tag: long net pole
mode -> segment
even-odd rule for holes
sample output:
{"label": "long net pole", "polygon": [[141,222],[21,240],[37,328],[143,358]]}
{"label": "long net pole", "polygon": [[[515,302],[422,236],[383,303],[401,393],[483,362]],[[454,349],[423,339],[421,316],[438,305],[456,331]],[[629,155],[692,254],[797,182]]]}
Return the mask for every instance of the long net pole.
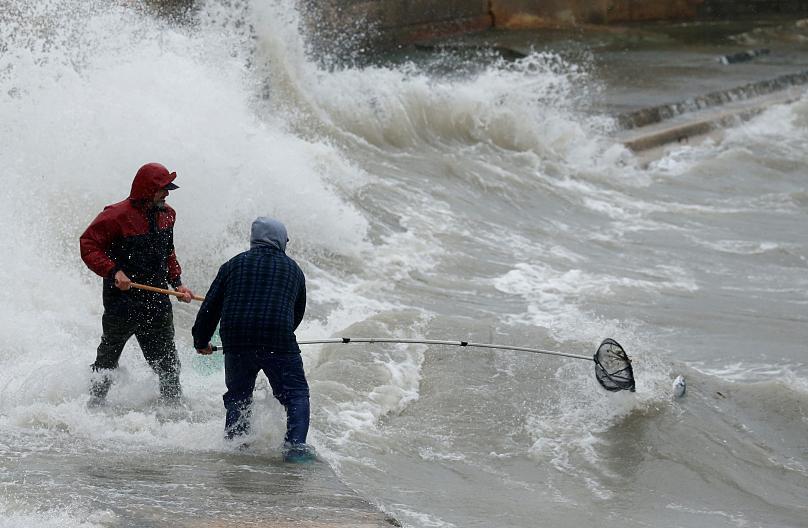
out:
{"label": "long net pole", "polygon": [[[385,343],[441,345],[518,351],[571,358],[594,362],[596,379],[602,387],[611,392],[626,390],[634,392],[635,388],[635,383],[631,360],[620,345],[610,337],[603,341],[593,356],[589,356],[557,351],[525,347],[463,341],[418,339],[380,338],[357,338],[343,337],[314,340],[298,341],[298,345],[330,344],[373,343]],[[222,350],[221,347],[211,346],[212,351]]]}
{"label": "long net pole", "polygon": [[316,340],[297,341],[299,345],[323,344],[377,343],[427,344],[432,345],[441,345],[495,349],[509,350],[565,357],[590,361],[594,360],[591,356],[587,356],[563,352],[524,347],[483,343],[479,343],[464,341],[440,340],[412,339],[382,338],[354,338],[345,337]]}

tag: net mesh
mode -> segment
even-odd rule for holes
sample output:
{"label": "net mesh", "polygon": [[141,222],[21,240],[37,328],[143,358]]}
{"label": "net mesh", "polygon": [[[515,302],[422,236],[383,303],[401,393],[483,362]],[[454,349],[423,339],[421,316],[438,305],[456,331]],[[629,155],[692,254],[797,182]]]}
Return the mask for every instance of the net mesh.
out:
{"label": "net mesh", "polygon": [[606,390],[614,392],[624,390],[635,392],[635,383],[633,371],[630,360],[621,345],[612,339],[607,337],[600,345],[594,355],[595,368],[595,372],[597,380]]}

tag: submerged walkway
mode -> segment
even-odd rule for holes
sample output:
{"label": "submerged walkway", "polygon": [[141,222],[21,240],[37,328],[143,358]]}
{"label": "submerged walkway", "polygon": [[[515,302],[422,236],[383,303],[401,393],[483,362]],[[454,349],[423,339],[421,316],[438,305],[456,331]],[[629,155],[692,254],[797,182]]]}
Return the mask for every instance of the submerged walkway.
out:
{"label": "submerged walkway", "polygon": [[81,505],[72,515],[79,521],[95,525],[141,528],[233,528],[256,527],[293,528],[389,528],[401,525],[340,481],[335,472],[325,461],[297,464],[283,462],[280,452],[259,450],[255,452],[154,449],[116,444],[102,446],[83,443],[80,436],[50,431],[4,431],[0,436],[0,473],[11,476],[0,483],[5,504],[36,504],[44,511],[61,511],[67,503]]}
{"label": "submerged walkway", "polygon": [[249,462],[242,466],[238,465],[226,471],[231,475],[228,485],[220,492],[227,495],[224,503],[234,501],[236,506],[232,511],[224,511],[215,499],[211,500],[210,509],[195,519],[156,525],[174,528],[242,528],[246,526],[258,528],[389,528],[400,526],[399,522],[388,516],[341,482],[328,464],[322,461],[306,464],[288,464],[273,459],[264,463]]}

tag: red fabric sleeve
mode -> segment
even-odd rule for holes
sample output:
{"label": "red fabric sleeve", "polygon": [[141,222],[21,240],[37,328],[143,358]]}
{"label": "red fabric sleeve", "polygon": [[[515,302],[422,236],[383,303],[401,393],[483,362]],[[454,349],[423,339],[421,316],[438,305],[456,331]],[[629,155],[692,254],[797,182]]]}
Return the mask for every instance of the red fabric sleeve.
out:
{"label": "red fabric sleeve", "polygon": [[173,249],[168,259],[168,274],[169,284],[175,287],[181,285],[181,267],[176,257],[176,253]]}
{"label": "red fabric sleeve", "polygon": [[102,277],[109,277],[117,265],[106,253],[112,242],[121,235],[121,230],[119,225],[105,209],[97,216],[80,237],[80,253],[82,259],[89,269]]}

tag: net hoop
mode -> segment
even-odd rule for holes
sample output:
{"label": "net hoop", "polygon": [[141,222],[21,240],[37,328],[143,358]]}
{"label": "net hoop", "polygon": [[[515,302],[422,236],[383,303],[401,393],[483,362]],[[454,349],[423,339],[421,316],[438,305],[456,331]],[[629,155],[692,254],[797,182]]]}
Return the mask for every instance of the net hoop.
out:
{"label": "net hoop", "polygon": [[608,391],[613,392],[627,390],[631,392],[635,392],[635,382],[633,370],[630,359],[625,352],[622,346],[614,340],[610,338],[606,338],[599,346],[593,357],[595,365],[595,372],[596,378],[602,387]]}

